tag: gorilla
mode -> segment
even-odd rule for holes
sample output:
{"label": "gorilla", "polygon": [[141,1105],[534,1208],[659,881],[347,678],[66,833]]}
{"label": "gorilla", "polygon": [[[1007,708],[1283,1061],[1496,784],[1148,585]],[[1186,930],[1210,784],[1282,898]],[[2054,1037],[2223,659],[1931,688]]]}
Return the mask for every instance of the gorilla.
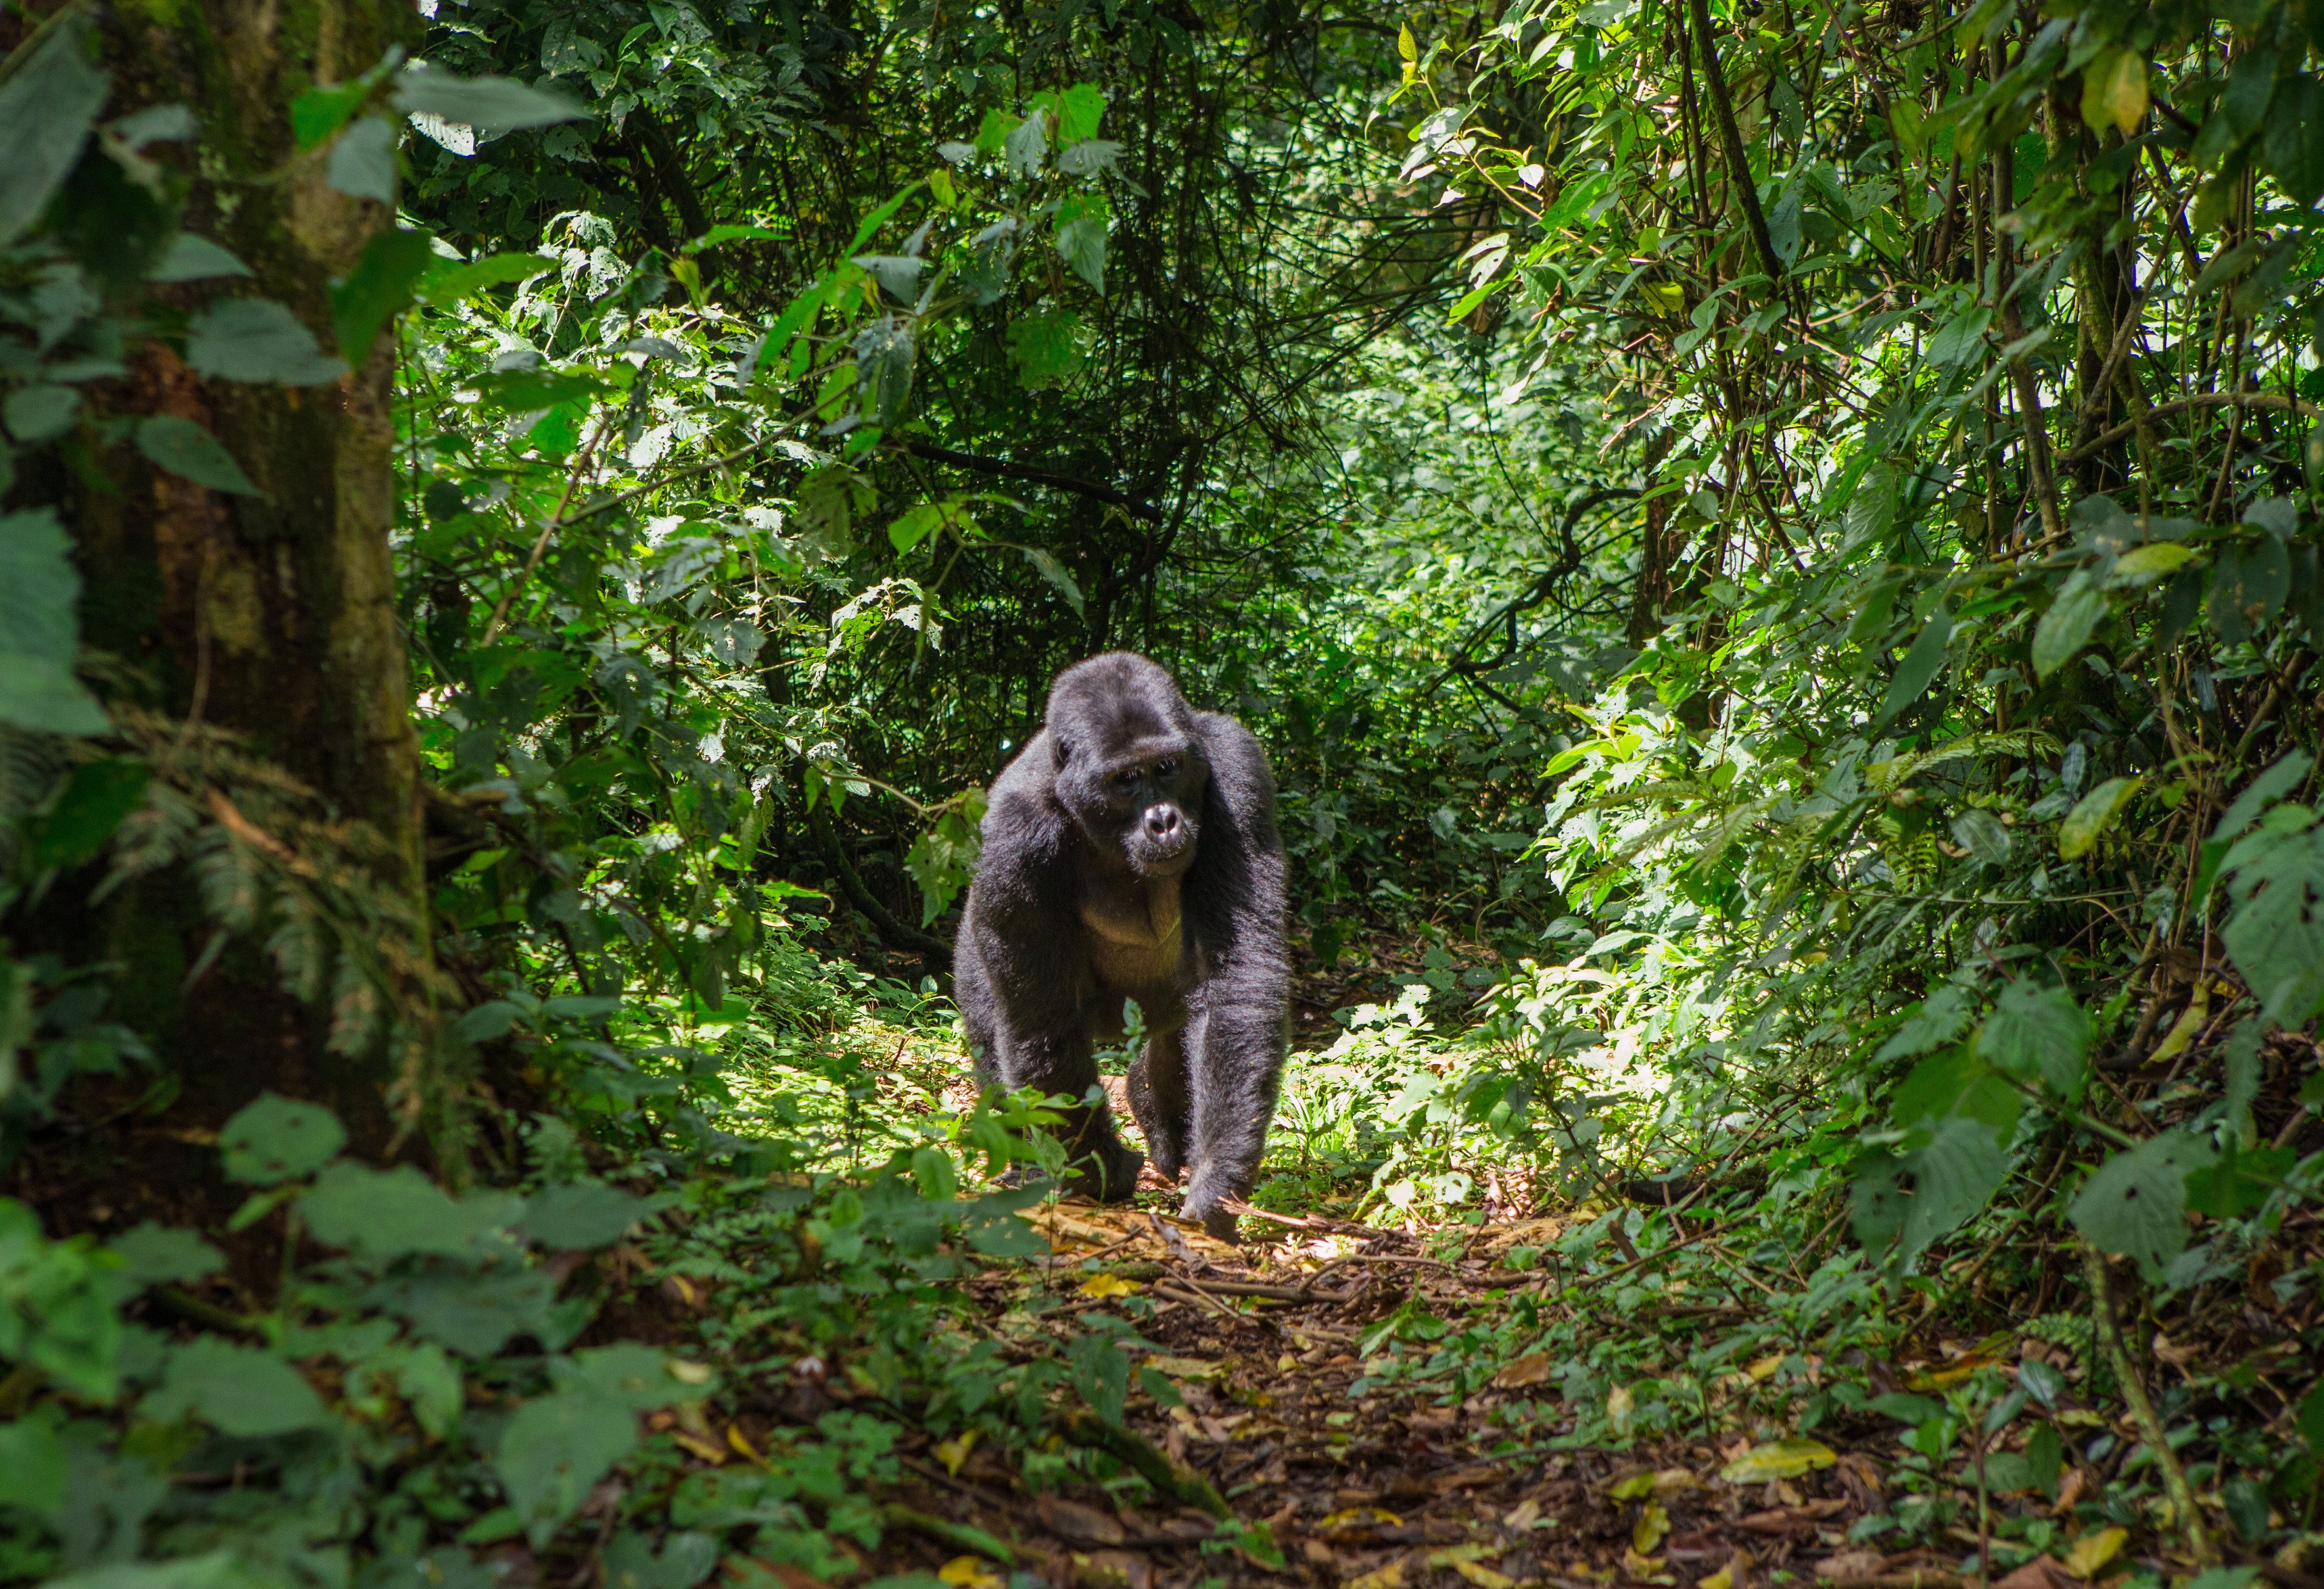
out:
{"label": "gorilla", "polygon": [[[1190,1168],[1183,1211],[1221,1238],[1234,1240],[1235,1219],[1220,1200],[1249,1193],[1274,1108],[1288,1035],[1284,852],[1277,831],[1273,776],[1259,741],[1231,716],[1193,711],[1167,672],[1142,656],[1116,651],[1071,666],[1053,682],[1044,727],[1007,766],[990,791],[981,855],[954,950],[955,994],[981,1079],[1083,1098],[1098,1079],[1093,1047],[1124,1036],[1124,999],[1137,1001],[1148,1036],[1130,1073],[1129,1099],[1157,1171],[1171,1181]],[[1105,1201],[1129,1199],[1144,1159],[1120,1142],[1102,1100],[1073,1107],[1065,1128],[1069,1182]]]}

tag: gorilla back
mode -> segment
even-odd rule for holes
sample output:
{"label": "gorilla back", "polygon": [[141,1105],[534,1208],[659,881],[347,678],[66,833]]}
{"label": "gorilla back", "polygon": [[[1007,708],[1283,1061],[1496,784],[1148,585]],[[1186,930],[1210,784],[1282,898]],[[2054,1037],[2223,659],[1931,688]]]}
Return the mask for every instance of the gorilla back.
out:
{"label": "gorilla back", "polygon": [[[1123,1000],[1138,1001],[1148,1037],[1130,1074],[1130,1100],[1157,1171],[1173,1181],[1188,1170],[1184,1212],[1231,1239],[1235,1220],[1220,1201],[1249,1192],[1271,1118],[1287,1039],[1287,968],[1284,945],[1286,861],[1276,828],[1273,776],[1259,744],[1233,717],[1194,711],[1166,671],[1142,656],[1111,652],[1068,667],[1052,684],[1045,727],[1006,767],[990,793],[980,861],[955,947],[955,990],[979,1072],[985,1079],[1082,1098],[1097,1081],[1094,1045],[1121,1037]],[[1065,1129],[1070,1174],[1093,1194],[1112,1201],[1131,1195],[1142,1159],[1120,1141],[1105,1105],[1075,1106]]]}

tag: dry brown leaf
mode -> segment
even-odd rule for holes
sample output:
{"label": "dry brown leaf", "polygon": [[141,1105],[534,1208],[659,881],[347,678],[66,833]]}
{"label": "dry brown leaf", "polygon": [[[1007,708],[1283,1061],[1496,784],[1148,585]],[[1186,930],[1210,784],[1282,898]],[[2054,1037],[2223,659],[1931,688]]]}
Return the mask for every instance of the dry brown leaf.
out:
{"label": "dry brown leaf", "polygon": [[1045,1527],[1070,1542],[1085,1545],[1119,1546],[1127,1537],[1118,1519],[1093,1507],[1045,1493],[1036,1501],[1036,1511]]}
{"label": "dry brown leaf", "polygon": [[1554,1366],[1554,1358],[1546,1353],[1530,1353],[1512,1360],[1503,1366],[1492,1382],[1496,1389],[1517,1389],[1542,1383],[1550,1378]]}

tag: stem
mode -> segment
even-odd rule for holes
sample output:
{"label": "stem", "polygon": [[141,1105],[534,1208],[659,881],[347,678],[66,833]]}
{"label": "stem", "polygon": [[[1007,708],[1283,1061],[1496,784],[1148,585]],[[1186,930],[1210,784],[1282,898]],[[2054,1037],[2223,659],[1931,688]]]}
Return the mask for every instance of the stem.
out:
{"label": "stem", "polygon": [[2085,1242],[2083,1248],[2084,1271],[2090,1291],[2095,1333],[2120,1385],[2127,1409],[2161,1471],[2174,1512],[2184,1528],[2190,1548],[2201,1566],[2216,1566],[2220,1557],[2209,1534],[2186,1475],[2167,1439],[2167,1433],[2128,1357],[2109,1294],[2106,1259]]}
{"label": "stem", "polygon": [[1706,0],[1689,0],[1689,11],[1702,58],[1705,82],[1711,99],[1724,152],[1763,268],[1772,280],[1780,281],[1784,271],[1775,251],[1738,127],[1729,95],[1717,55]]}

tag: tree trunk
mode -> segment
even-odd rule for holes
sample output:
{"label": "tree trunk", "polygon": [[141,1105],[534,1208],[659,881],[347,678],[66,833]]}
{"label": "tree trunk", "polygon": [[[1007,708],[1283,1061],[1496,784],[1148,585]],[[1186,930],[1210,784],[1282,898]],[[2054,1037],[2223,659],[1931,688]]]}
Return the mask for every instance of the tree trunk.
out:
{"label": "tree trunk", "polygon": [[[111,403],[116,415],[186,417],[215,434],[263,496],[228,495],[151,466],[129,445],[106,451],[105,476],[70,480],[61,493],[85,582],[81,630],[88,644],[126,663],[133,681],[114,700],[152,712],[149,738],[203,769],[194,809],[324,895],[335,865],[359,877],[353,893],[389,907],[352,923],[373,936],[360,943],[334,921],[340,958],[390,961],[426,981],[429,956],[420,862],[420,773],[388,540],[394,516],[392,383],[395,337],[389,332],[336,384],[300,386],[204,379],[158,341],[135,353]],[[102,26],[112,116],[151,105],[186,104],[200,122],[198,162],[186,145],[183,229],[219,243],[249,266],[255,279],[159,289],[188,311],[241,292],[286,304],[326,350],[336,347],[329,294],[373,236],[393,223],[392,206],[339,193],[326,179],[329,146],[297,151],[290,107],[300,92],[359,77],[417,32],[410,0],[309,0],[281,7],[239,0],[198,0],[177,6],[112,8]],[[172,1141],[197,1139],[265,1089],[323,1102],[340,1114],[355,1151],[376,1156],[406,1140],[439,1093],[431,1042],[329,1042],[346,985],[295,997],[263,944],[266,923],[214,951],[218,925],[196,878],[182,868],[155,873],[97,908],[78,886],[31,926],[72,965],[109,959],[124,966],[115,1007],[148,1038],[175,1086]],[[210,730],[315,792],[329,820],[358,822],[318,872],[290,837],[240,812],[198,750]],[[215,1153],[143,1139],[119,1144],[148,1183],[211,1180]]]}

